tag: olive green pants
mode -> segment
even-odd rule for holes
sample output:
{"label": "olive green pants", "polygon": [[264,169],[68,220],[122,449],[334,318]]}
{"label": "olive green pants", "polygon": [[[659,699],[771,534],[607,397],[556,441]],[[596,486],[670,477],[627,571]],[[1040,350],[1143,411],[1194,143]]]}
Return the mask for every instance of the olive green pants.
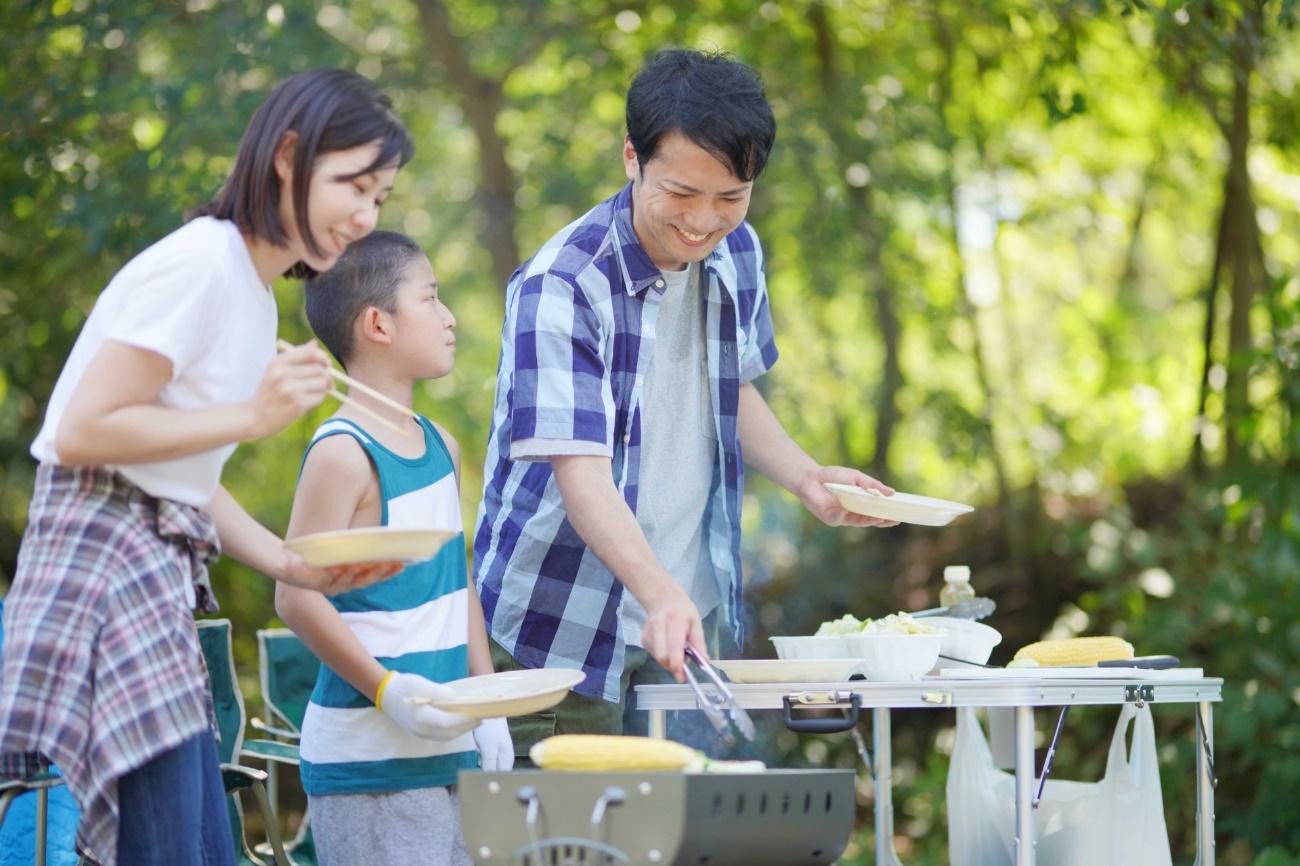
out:
{"label": "olive green pants", "polygon": [[[675,679],[642,648],[627,646],[617,703],[570,692],[558,705],[542,712],[511,718],[508,722],[516,756],[516,768],[529,768],[535,766],[528,758],[529,751],[534,744],[553,735],[564,734],[648,735],[648,713],[635,709],[634,690],[637,686],[676,683]],[[713,754],[714,731],[701,712],[668,712],[668,738]],[[497,672],[523,668],[496,640],[490,640],[492,659]],[[717,609],[703,619],[706,644],[712,657],[717,655],[719,642],[718,614]]]}

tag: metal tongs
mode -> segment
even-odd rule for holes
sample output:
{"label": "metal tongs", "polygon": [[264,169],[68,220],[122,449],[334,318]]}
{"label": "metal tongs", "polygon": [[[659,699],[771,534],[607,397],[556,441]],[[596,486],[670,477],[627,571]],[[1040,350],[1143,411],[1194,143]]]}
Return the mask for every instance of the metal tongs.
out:
{"label": "metal tongs", "polygon": [[[696,696],[698,705],[727,747],[734,746],[736,741],[727,718],[746,740],[752,741],[756,735],[754,723],[746,711],[738,704],[726,683],[713,667],[692,647],[687,645],[685,649],[685,661],[683,668],[686,678]],[[712,683],[717,692],[707,694],[691,670],[689,662],[694,662]]]}

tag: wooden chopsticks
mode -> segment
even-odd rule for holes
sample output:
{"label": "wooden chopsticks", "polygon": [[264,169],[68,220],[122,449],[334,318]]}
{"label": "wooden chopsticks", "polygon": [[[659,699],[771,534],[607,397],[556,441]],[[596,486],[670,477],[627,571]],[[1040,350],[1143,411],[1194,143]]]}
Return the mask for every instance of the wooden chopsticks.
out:
{"label": "wooden chopsticks", "polygon": [[[418,414],[411,409],[395,401],[378,391],[350,377],[331,366],[328,371],[333,379],[347,386],[350,391],[354,389],[367,395],[385,406],[394,410],[405,417],[418,419]],[[375,421],[382,424],[400,435],[410,435],[411,431],[410,426],[401,426],[372,408],[348,396],[348,394],[334,388],[327,393],[342,403],[367,415]],[[297,347],[284,340],[277,340],[277,347],[281,353]]]}

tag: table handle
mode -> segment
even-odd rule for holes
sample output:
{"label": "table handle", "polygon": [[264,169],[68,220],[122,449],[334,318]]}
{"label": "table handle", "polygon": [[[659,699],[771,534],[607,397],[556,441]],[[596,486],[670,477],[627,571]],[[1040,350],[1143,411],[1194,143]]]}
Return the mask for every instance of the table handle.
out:
{"label": "table handle", "polygon": [[[783,696],[784,714],[784,721],[789,730],[797,733],[814,734],[838,733],[850,730],[856,726],[861,706],[861,696],[857,693],[851,693],[848,698],[849,707],[845,716],[838,718],[817,718],[795,719],[793,712],[795,704],[790,695]],[[808,708],[808,704],[802,704],[802,708]]]}

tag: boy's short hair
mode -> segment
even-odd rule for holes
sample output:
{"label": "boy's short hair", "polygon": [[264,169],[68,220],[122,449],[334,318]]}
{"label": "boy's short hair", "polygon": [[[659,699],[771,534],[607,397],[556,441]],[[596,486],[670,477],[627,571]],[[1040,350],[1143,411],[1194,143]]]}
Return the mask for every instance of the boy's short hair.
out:
{"label": "boy's short hair", "polygon": [[376,230],[349,245],[332,268],[309,279],[305,288],[307,318],[315,334],[345,368],[354,349],[354,325],[359,315],[368,308],[375,307],[390,313],[395,312],[398,292],[410,262],[425,255],[420,246],[408,237],[396,232]]}
{"label": "boy's short hair", "polygon": [[628,136],[642,167],[653,158],[663,137],[677,131],[724,163],[740,181],[751,182],[763,171],[775,138],[776,124],[758,72],[721,52],[709,53],[687,49],[670,49],[659,52],[635,75],[626,98],[626,123]]}

